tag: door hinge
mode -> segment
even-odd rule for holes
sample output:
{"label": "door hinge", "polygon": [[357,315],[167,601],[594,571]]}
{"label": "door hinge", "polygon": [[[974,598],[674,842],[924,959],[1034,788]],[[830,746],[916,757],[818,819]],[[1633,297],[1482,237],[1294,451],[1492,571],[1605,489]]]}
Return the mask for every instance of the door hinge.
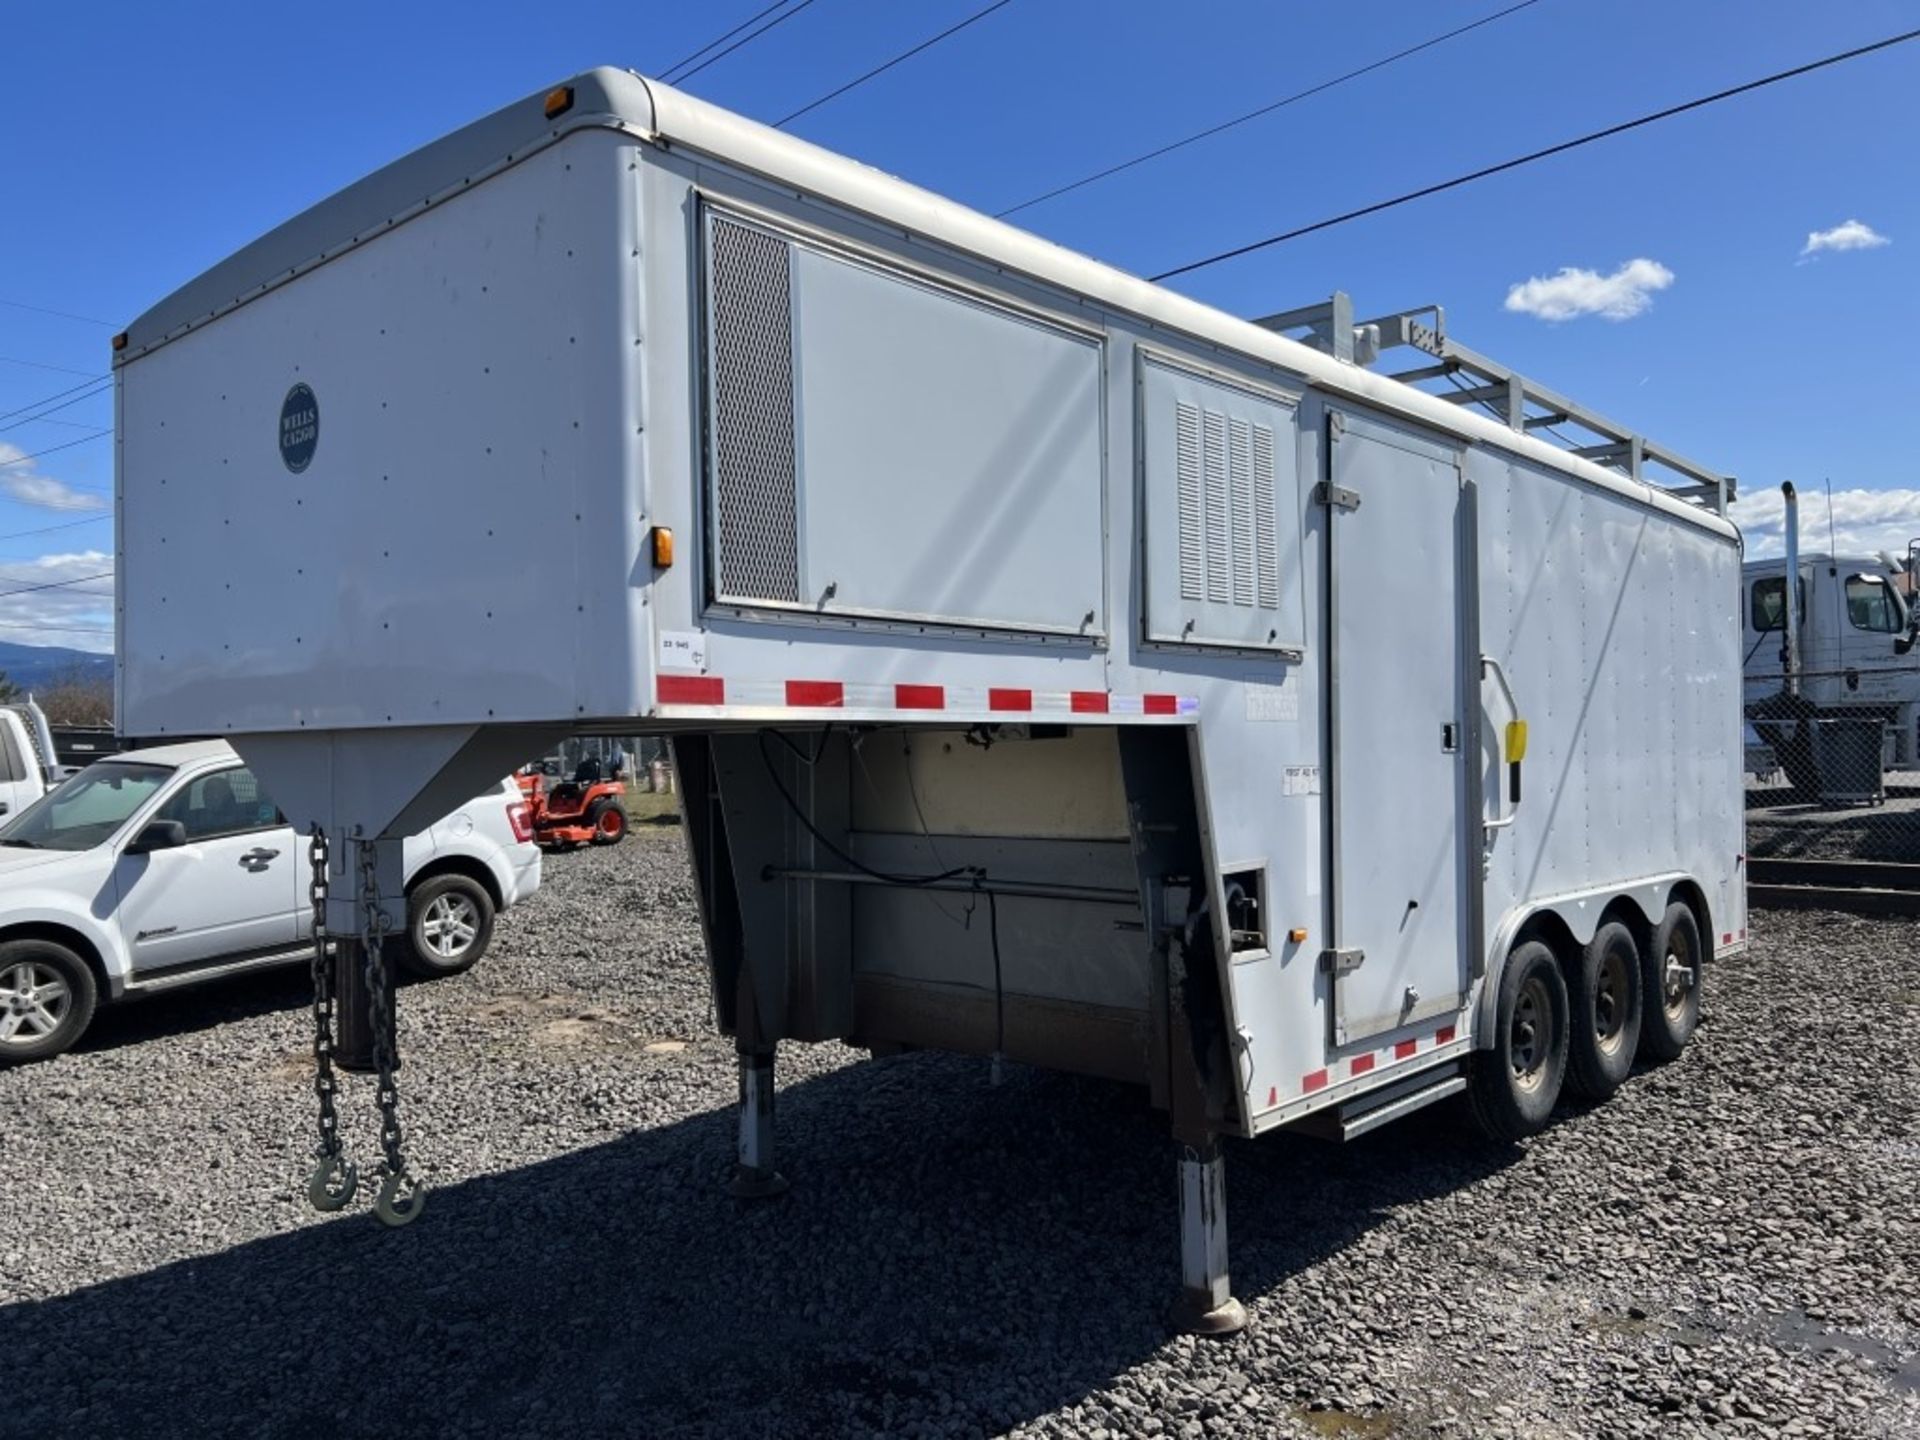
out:
{"label": "door hinge", "polygon": [[1361,498],[1357,491],[1336,485],[1329,481],[1322,481],[1315,488],[1315,503],[1332,508],[1349,511],[1357,510],[1361,503]]}
{"label": "door hinge", "polygon": [[1365,953],[1361,948],[1325,949],[1320,956],[1320,967],[1322,971],[1337,977],[1346,975],[1359,968],[1364,963]]}

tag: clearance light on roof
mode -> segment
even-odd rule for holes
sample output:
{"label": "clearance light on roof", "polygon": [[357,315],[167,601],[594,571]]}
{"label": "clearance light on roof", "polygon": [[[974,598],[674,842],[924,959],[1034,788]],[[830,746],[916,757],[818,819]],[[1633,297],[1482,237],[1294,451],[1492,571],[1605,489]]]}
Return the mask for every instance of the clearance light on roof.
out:
{"label": "clearance light on roof", "polygon": [[546,95],[544,103],[544,113],[547,119],[555,118],[563,114],[571,108],[574,102],[574,89],[570,86],[561,86],[553,89]]}
{"label": "clearance light on roof", "polygon": [[128,332],[120,332],[113,337],[111,343],[112,350],[117,353],[125,349],[129,342]]}

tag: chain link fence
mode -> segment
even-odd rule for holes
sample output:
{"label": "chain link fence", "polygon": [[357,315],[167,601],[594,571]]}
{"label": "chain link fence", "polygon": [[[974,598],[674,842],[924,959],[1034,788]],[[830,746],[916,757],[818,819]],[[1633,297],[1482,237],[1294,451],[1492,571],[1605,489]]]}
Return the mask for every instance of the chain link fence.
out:
{"label": "chain link fence", "polygon": [[1754,878],[1790,883],[1818,875],[1833,878],[1853,866],[1864,875],[1875,866],[1914,866],[1920,876],[1920,675],[1908,665],[1802,671],[1796,696],[1782,685],[1761,696],[1750,683],[1745,725],[1745,794],[1749,858],[1755,865]]}

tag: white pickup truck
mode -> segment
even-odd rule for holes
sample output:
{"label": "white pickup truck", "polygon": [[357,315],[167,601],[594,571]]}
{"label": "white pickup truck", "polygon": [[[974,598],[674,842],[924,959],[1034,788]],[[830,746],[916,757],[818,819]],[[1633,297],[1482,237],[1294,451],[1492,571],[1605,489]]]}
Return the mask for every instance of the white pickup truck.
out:
{"label": "white pickup truck", "polygon": [[42,796],[54,780],[55,755],[48,721],[30,696],[23,701],[0,704],[0,826]]}
{"label": "white pickup truck", "polygon": [[[219,740],[150,748],[97,761],[0,823],[0,1063],[44,1059],[68,1049],[84,1032],[98,1003],[171,989],[256,968],[297,962],[311,953],[308,849],[230,746]],[[542,866],[526,804],[512,780],[506,780],[405,843],[409,928],[397,959],[411,973],[436,978],[473,966],[488,946],[495,914],[537,890]]]}

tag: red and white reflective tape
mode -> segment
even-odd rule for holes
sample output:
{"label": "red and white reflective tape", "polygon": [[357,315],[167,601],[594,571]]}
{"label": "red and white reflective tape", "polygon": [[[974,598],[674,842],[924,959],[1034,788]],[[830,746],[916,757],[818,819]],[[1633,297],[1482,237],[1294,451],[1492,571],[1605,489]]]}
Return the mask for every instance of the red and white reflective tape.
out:
{"label": "red and white reflective tape", "polygon": [[686,710],[704,712],[729,708],[912,714],[939,713],[995,715],[1117,715],[1175,719],[1198,714],[1198,698],[1167,693],[1125,694],[1091,690],[1049,691],[1010,687],[964,687],[925,683],[869,684],[823,680],[731,681],[718,676],[660,674],[656,681],[656,697],[662,713]]}
{"label": "red and white reflective tape", "polygon": [[[1404,1039],[1377,1050],[1351,1056],[1333,1065],[1309,1072],[1301,1078],[1299,1095],[1311,1095],[1348,1080],[1354,1079],[1452,1044],[1460,1037],[1457,1026],[1450,1024],[1427,1036]],[[1270,1109],[1283,1103],[1277,1086],[1270,1086],[1266,1107]]]}

